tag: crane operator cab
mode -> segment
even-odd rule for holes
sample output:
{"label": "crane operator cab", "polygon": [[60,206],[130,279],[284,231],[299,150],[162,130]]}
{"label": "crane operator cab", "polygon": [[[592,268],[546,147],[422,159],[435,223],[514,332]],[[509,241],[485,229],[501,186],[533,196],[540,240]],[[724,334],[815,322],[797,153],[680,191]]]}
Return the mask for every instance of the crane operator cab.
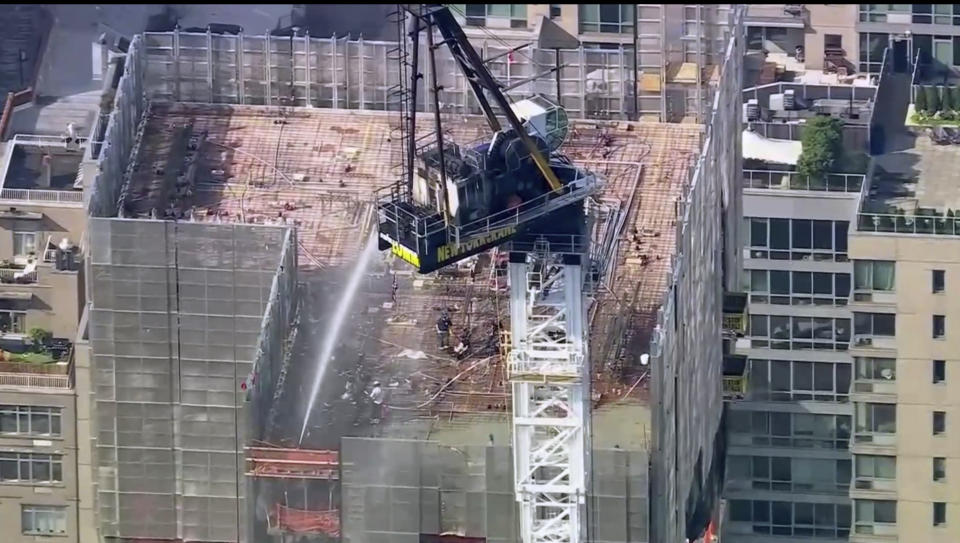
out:
{"label": "crane operator cab", "polygon": [[[505,127],[487,140],[465,145],[444,141],[442,151],[436,143],[418,151],[412,186],[407,190],[401,182],[380,191],[378,198],[381,250],[389,249],[425,274],[504,242],[526,232],[545,230],[554,235],[583,235],[583,199],[595,191],[600,183],[595,175],[571,163],[559,150],[567,136],[569,120],[565,111],[545,97],[537,96],[510,105],[529,139],[525,142],[513,127]],[[560,183],[554,188],[530,150],[531,142]]]}

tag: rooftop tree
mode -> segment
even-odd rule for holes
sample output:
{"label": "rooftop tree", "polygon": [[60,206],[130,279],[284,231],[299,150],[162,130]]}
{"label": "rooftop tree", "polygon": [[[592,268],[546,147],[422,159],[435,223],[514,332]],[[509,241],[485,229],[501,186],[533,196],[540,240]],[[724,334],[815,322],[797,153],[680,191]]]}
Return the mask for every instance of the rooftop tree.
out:
{"label": "rooftop tree", "polygon": [[806,122],[802,138],[802,151],[797,164],[797,170],[799,174],[808,176],[812,179],[820,179],[836,165],[843,153],[842,138],[842,121],[831,117],[816,117]]}

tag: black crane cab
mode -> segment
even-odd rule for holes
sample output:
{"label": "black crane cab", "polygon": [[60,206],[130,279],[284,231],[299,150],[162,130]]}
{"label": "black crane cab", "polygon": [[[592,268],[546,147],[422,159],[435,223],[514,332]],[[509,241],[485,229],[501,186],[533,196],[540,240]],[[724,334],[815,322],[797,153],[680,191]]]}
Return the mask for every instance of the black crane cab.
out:
{"label": "black crane cab", "polygon": [[[525,232],[546,231],[555,235],[582,235],[583,206],[569,207],[582,201],[599,187],[599,180],[595,175],[573,164],[557,150],[566,134],[566,114],[543,97],[538,97],[542,115],[529,115],[522,125],[560,183],[559,189],[552,189],[527,146],[513,129],[500,130],[488,140],[463,145],[445,141],[442,149],[437,145],[428,146],[418,152],[412,188],[401,181],[378,191],[380,250],[389,250],[425,274],[508,241]],[[544,129],[547,116],[553,121],[553,129]],[[562,129],[557,126],[562,117]]]}

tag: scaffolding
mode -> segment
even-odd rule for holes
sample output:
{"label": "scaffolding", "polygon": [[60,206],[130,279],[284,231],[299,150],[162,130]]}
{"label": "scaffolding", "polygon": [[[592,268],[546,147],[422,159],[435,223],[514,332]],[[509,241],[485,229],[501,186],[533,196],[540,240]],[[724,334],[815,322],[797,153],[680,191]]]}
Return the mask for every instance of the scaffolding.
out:
{"label": "scaffolding", "polygon": [[[368,110],[391,110],[400,106],[389,94],[400,78],[398,65],[389,58],[397,42],[331,37],[251,35],[221,35],[178,31],[162,33],[144,33],[142,46],[146,64],[145,92],[153,99],[185,102],[310,107]],[[730,5],[637,5],[637,44],[621,44],[610,50],[587,46],[559,51],[561,103],[573,118],[626,119],[636,116],[664,121],[705,120],[729,35]],[[556,81],[534,76],[557,62],[556,51],[530,46],[513,53],[517,40],[509,42],[494,35],[480,35],[472,28],[471,39],[493,75],[516,100],[537,94],[556,95]],[[480,108],[447,50],[437,50],[437,82],[442,87],[441,112],[456,114],[480,114]],[[422,86],[417,93],[419,110],[432,111],[434,105]],[[426,43],[420,46],[421,66],[426,66]],[[430,81],[432,75],[427,68],[422,81]],[[634,83],[634,54],[638,79]],[[535,41],[532,31],[527,42]]]}
{"label": "scaffolding", "polygon": [[247,511],[243,447],[264,416],[267,404],[258,398],[272,386],[271,357],[281,350],[295,281],[294,232],[289,228],[248,225],[180,223],[165,221],[92,218],[89,225],[91,301],[90,326],[95,393],[95,427],[100,530],[104,537],[184,539],[194,541],[245,541]]}

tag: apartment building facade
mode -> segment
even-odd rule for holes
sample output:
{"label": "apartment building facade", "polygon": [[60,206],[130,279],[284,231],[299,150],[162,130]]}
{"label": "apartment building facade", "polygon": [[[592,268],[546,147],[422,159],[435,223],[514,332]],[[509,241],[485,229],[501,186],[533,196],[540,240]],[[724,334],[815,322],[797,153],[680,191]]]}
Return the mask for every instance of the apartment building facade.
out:
{"label": "apartment building facade", "polygon": [[0,158],[0,361],[0,519],[4,542],[31,542],[50,537],[73,542],[90,540],[89,529],[82,535],[81,508],[89,502],[80,495],[92,496],[90,471],[77,467],[90,461],[86,415],[78,418],[77,381],[72,347],[84,302],[83,274],[79,266],[86,222],[81,188],[74,186],[86,149],[85,141],[63,137],[17,136],[5,143]]}
{"label": "apartment building facade", "polygon": [[803,46],[803,64],[810,69],[820,70],[830,66],[843,66],[851,73],[879,74],[885,50],[889,47],[895,61],[906,64],[920,56],[921,63],[931,65],[938,71],[953,71],[960,66],[960,4],[763,4],[751,6],[747,20],[749,49],[783,53],[795,57],[797,45]]}
{"label": "apartment building facade", "polygon": [[[795,117],[814,113],[792,111],[792,121],[748,123],[754,137],[744,139],[743,202],[744,240],[744,289],[748,297],[748,321],[745,337],[738,339],[736,353],[745,359],[745,394],[727,405],[727,471],[724,490],[728,514],[724,528],[725,538],[737,543],[788,541],[813,538],[818,541],[846,541],[852,531],[853,508],[849,496],[853,467],[849,445],[854,413],[849,394],[855,367],[849,352],[854,318],[848,305],[854,273],[848,237],[866,179],[866,130],[864,122],[848,118],[844,128],[845,152],[850,158],[819,180],[800,175],[788,149],[797,149],[806,124]],[[805,85],[782,83],[743,90],[744,101],[757,100],[760,108],[770,112],[775,97],[790,91],[809,106],[828,96],[851,104],[852,108],[868,107],[877,89],[866,87]],[[761,117],[776,121],[777,114]]]}
{"label": "apartment building facade", "polygon": [[956,425],[960,414],[956,376],[960,363],[957,358],[960,339],[956,324],[960,319],[956,304],[949,301],[960,272],[960,237],[920,233],[883,233],[858,229],[851,232],[850,255],[854,262],[854,292],[850,307],[854,317],[854,341],[850,349],[857,368],[850,397],[855,403],[854,429],[851,447],[855,463],[854,484],[851,489],[855,512],[851,540],[865,542],[888,541],[895,538],[919,541],[953,540],[960,536],[960,492],[952,481],[960,467],[960,441]]}
{"label": "apartment building facade", "polygon": [[[576,95],[584,95],[589,113],[583,116],[597,118],[608,116],[639,117],[667,122],[679,122],[685,119],[703,123],[709,110],[710,94],[718,83],[729,32],[732,10],[729,4],[456,4],[450,6],[475,46],[481,49],[534,44],[509,54],[506,60],[492,49],[489,55],[494,76],[509,83],[512,72],[520,72],[531,77],[554,64],[553,50],[537,41],[542,18],[551,20],[580,42],[581,48],[564,50],[561,54],[561,92],[565,108],[576,103]],[[539,90],[552,94],[557,91],[551,86]],[[540,74],[544,82],[551,82],[549,74]]]}

